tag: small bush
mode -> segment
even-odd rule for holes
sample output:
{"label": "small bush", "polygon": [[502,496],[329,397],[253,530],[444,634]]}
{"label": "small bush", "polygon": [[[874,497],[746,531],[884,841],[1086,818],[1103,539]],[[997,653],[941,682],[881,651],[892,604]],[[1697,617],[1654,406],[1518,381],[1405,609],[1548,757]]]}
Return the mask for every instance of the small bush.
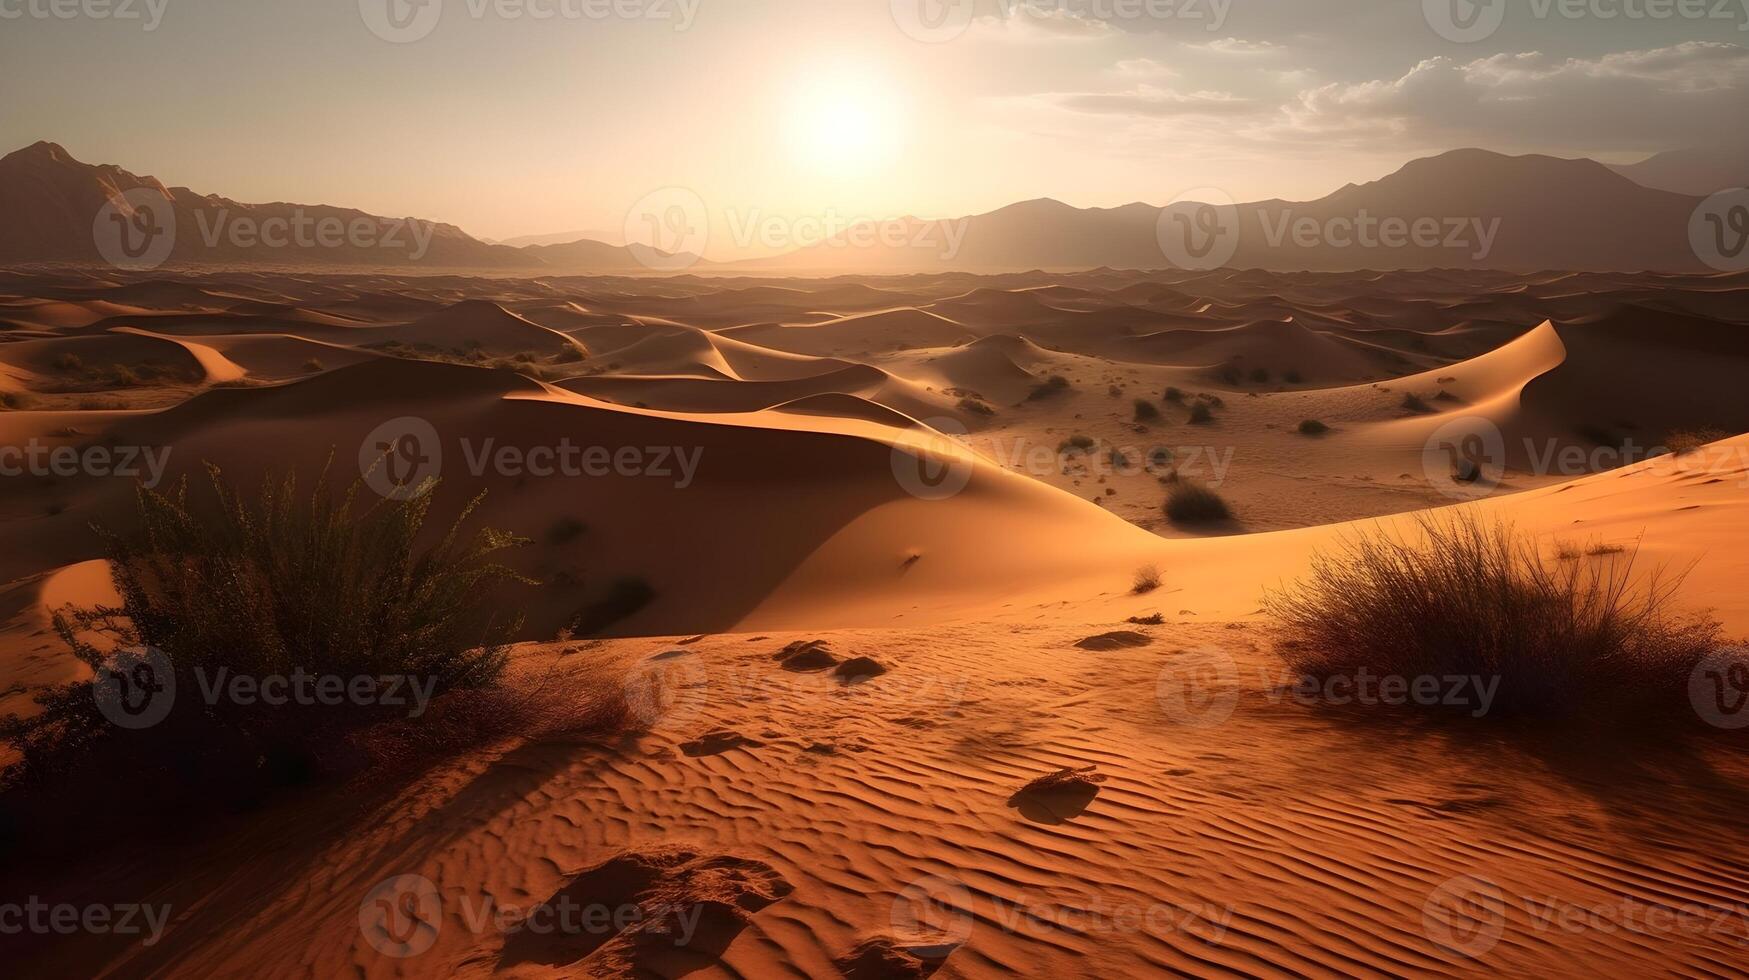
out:
{"label": "small bush", "polygon": [[1224,521],[1231,517],[1230,507],[1215,491],[1197,482],[1180,478],[1171,485],[1164,507],[1164,513],[1174,524],[1197,524]]}
{"label": "small bush", "polygon": [[1238,386],[1243,381],[1243,375],[1239,367],[1233,364],[1227,364],[1213,371],[1212,376],[1221,383],[1230,386]]}
{"label": "small bush", "polygon": [[1052,375],[1045,381],[1035,385],[1028,396],[1028,401],[1035,401],[1047,399],[1064,393],[1070,389],[1070,383],[1066,378],[1060,375]]}
{"label": "small bush", "polygon": [[1192,405],[1189,411],[1188,422],[1196,425],[1211,424],[1213,420],[1213,415],[1208,403],[1199,401]]}
{"label": "small bush", "polygon": [[1165,391],[1163,397],[1164,400],[1171,403],[1182,403],[1185,398],[1185,393],[1180,389],[1176,387],[1168,387]]}
{"label": "small bush", "polygon": [[964,397],[959,400],[957,404],[958,409],[968,414],[984,417],[991,417],[996,414],[994,408],[983,402],[970,397]]}
{"label": "small bush", "polygon": [[[1265,596],[1264,609],[1280,623],[1282,655],[1293,669],[1313,678],[1369,673],[1401,677],[1460,676],[1499,680],[1492,707],[1503,715],[1549,716],[1651,703],[1691,712],[1686,691],[1693,669],[1719,643],[1719,623],[1675,612],[1673,600],[1681,579],[1656,572],[1636,581],[1632,557],[1597,562],[1547,561],[1534,541],[1514,533],[1510,526],[1463,517],[1421,519],[1417,541],[1386,535],[1349,540],[1335,553],[1316,556],[1309,580]],[[1630,724],[1641,724],[1644,714],[1623,715]]]}
{"label": "small bush", "polygon": [[1061,441],[1057,448],[1058,455],[1064,455],[1091,452],[1096,446],[1096,441],[1092,438],[1083,434],[1077,434]]}
{"label": "small bush", "polygon": [[103,532],[121,605],[56,611],[55,628],[80,660],[96,671],[110,656],[89,638],[106,637],[118,648],[152,647],[169,657],[177,693],[169,716],[151,728],[121,733],[99,710],[90,683],[64,684],[40,695],[41,715],[5,726],[4,734],[23,759],[6,773],[9,784],[57,777],[90,762],[118,779],[164,772],[184,779],[248,782],[260,767],[300,770],[337,734],[381,717],[353,706],[245,703],[199,696],[217,678],[309,675],[348,678],[416,677],[435,693],[490,684],[499,676],[518,620],[499,620],[486,590],[492,583],[520,578],[487,558],[520,541],[488,528],[463,539],[471,504],[433,547],[416,549],[433,494],[358,508],[359,483],[337,500],[325,487],[301,494],[293,477],[265,480],[258,494],[246,499],[210,467],[211,500],[199,506],[190,501],[185,481],[168,494],[138,488],[135,526],[125,533]]}
{"label": "small bush", "polygon": [[1163,614],[1157,612],[1146,616],[1141,616],[1129,617],[1125,622],[1137,625],[1160,625],[1164,623],[1164,618]]}
{"label": "small bush", "polygon": [[1307,419],[1300,422],[1298,426],[1298,432],[1303,435],[1310,436],[1317,436],[1329,432],[1329,426],[1319,420]]}
{"label": "small bush", "polygon": [[1160,417],[1159,409],[1150,401],[1143,399],[1137,399],[1134,403],[1134,420],[1138,422],[1150,422],[1157,421]]}
{"label": "small bush", "polygon": [[1402,408],[1412,413],[1425,414],[1435,411],[1424,398],[1413,392],[1408,392],[1400,404]]}
{"label": "small bush", "polygon": [[1157,566],[1151,564],[1140,567],[1135,571],[1132,587],[1132,594],[1139,595],[1148,593],[1157,589],[1161,583],[1160,571]]}

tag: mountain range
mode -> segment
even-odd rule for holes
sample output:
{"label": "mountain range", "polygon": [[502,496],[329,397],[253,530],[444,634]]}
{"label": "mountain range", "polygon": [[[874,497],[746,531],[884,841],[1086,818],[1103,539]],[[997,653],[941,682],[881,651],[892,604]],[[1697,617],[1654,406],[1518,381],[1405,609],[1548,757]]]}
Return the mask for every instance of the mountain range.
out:
{"label": "mountain range", "polygon": [[1063,270],[1099,267],[1150,269],[1207,264],[1281,271],[1490,267],[1509,270],[1705,271],[1689,242],[1690,220],[1709,189],[1749,184],[1749,153],[1728,147],[1677,151],[1613,169],[1596,161],[1462,149],[1412,161],[1393,174],[1310,201],[1200,202],[1082,209],[1049,199],[1022,202],[979,215],[937,220],[904,218],[854,229],[827,241],[774,257],[716,264],[647,247],[533,235],[520,246],[487,243],[450,224],[379,216],[327,205],[247,204],[164,184],[113,165],[83,164],[55,143],[39,142],[0,159],[0,263],[101,263],[101,222],[127,220],[103,212],[110,202],[162,201],[174,216],[170,263],[503,270],[522,274],[633,273],[652,270],[790,273]]}

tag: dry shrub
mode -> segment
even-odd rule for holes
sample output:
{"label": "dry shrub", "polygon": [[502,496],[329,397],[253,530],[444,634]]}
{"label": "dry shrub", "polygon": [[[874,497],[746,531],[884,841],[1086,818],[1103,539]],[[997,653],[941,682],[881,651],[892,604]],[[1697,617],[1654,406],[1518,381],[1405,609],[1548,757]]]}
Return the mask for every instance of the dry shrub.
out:
{"label": "dry shrub", "polygon": [[1193,524],[1223,521],[1231,518],[1231,510],[1225,501],[1216,492],[1201,484],[1187,479],[1179,479],[1172,483],[1164,507],[1164,513],[1173,522],[1179,524]]}
{"label": "dry shrub", "polygon": [[1673,602],[1683,577],[1658,571],[1634,576],[1634,550],[1593,562],[1546,560],[1536,542],[1503,524],[1487,524],[1472,516],[1422,517],[1417,541],[1386,534],[1347,540],[1338,551],[1316,555],[1309,579],[1265,597],[1264,610],[1280,624],[1281,654],[1292,669],[1316,679],[1367,672],[1411,678],[1461,675],[1499,679],[1495,707],[1503,714],[1544,717],[1646,705],[1687,708],[1687,683],[1696,665],[1720,643],[1720,625],[1707,617],[1680,613]]}
{"label": "dry shrub", "polygon": [[1141,595],[1155,590],[1161,585],[1161,574],[1157,565],[1149,564],[1136,569],[1132,587],[1132,594]]}

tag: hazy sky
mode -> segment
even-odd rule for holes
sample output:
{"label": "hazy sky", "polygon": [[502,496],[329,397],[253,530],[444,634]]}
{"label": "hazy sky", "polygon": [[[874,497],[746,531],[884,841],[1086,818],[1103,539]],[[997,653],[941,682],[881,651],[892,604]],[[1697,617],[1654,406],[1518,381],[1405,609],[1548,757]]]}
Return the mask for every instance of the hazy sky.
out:
{"label": "hazy sky", "polygon": [[1749,0],[1504,0],[1504,16],[1462,0],[1073,0],[1056,3],[923,0],[0,0],[0,152],[49,138],[78,156],[238,200],[317,202],[446,220],[487,238],[596,228],[618,234],[635,203],[660,187],[685,187],[714,212],[713,255],[744,245],[757,218],[951,216],[1045,195],[1084,207],[1168,201],[1190,188],[1215,186],[1237,199],[1312,197],[1390,172],[1410,157],[1462,145],[1630,160],[1660,149],[1742,135],[1749,112]]}

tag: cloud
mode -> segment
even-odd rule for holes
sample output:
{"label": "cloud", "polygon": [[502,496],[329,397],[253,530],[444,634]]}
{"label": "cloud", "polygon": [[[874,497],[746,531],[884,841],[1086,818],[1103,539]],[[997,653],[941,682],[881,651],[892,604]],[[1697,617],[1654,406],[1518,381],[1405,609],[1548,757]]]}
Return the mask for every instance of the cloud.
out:
{"label": "cloud", "polygon": [[1690,41],[1661,48],[1621,51],[1584,58],[1553,58],[1539,52],[1502,53],[1467,61],[1445,57],[1423,59],[1398,77],[1352,82],[1318,82],[1307,72],[1256,72],[1233,80],[1236,91],[1209,91],[1163,86],[1169,70],[1148,59],[1121,63],[1111,90],[1058,93],[1053,102],[1065,110],[1105,117],[1128,117],[1135,126],[1169,126],[1188,116],[1232,119],[1231,141],[1258,143],[1338,143],[1378,150],[1410,150],[1468,145],[1582,154],[1658,150],[1712,142],[1749,116],[1749,47],[1724,42]]}
{"label": "cloud", "polygon": [[996,13],[980,15],[972,23],[969,36],[985,40],[1020,43],[1082,42],[1110,37],[1117,32],[1108,21],[1083,15],[1066,8],[1042,8],[1024,4],[1017,4],[1010,7],[999,7]]}
{"label": "cloud", "polygon": [[1269,41],[1247,40],[1231,37],[1200,43],[1185,42],[1185,47],[1218,55],[1251,56],[1276,54],[1286,49],[1283,46]]}

